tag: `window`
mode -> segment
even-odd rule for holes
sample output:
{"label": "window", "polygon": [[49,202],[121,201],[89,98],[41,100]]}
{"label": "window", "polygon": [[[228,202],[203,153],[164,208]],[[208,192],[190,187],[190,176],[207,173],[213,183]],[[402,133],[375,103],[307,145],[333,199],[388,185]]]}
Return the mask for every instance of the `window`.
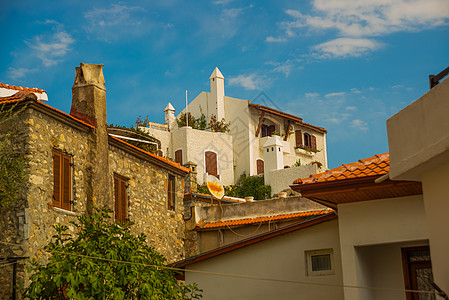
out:
{"label": "window", "polygon": [[58,207],[67,210],[71,210],[71,181],[72,169],[71,156],[62,153],[57,151],[53,151],[53,174],[54,180],[53,199],[52,204],[54,207]]}
{"label": "window", "polygon": [[175,176],[169,175],[168,180],[168,195],[167,208],[170,210],[175,210],[175,197],[176,193],[175,182]]}
{"label": "window", "polygon": [[219,178],[218,172],[218,168],[217,153],[212,151],[205,151],[205,167],[206,173],[207,173],[216,177]]}
{"label": "window", "polygon": [[257,174],[263,174],[264,172],[264,161],[261,159],[257,159],[256,164],[257,162]]}
{"label": "window", "polygon": [[304,144],[305,146],[310,148],[311,149],[316,149],[316,138],[315,136],[308,133],[304,133]]}
{"label": "window", "polygon": [[183,164],[182,155],[182,151],[181,149],[176,151],[175,152],[175,162],[181,164],[181,165]]}
{"label": "window", "polygon": [[334,274],[333,265],[334,262],[333,257],[333,249],[325,249],[321,250],[305,251],[306,256],[307,272],[307,276],[314,276],[329,275]]}
{"label": "window", "polygon": [[115,220],[118,221],[124,222],[128,221],[128,198],[127,189],[128,185],[127,182],[127,178],[121,176],[117,174],[114,174],[114,185],[115,207]]}
{"label": "window", "polygon": [[261,127],[261,137],[271,136],[276,130],[275,129],[275,125],[269,125],[263,124]]}

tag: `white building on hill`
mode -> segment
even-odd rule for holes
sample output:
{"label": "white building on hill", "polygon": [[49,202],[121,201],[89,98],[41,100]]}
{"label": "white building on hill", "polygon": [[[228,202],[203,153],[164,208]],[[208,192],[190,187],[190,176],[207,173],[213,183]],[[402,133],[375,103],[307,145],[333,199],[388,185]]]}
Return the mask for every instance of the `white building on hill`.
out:
{"label": "white building on hill", "polygon": [[[266,183],[271,184],[270,176],[267,171],[273,171],[291,167],[299,159],[302,166],[313,165],[306,168],[299,168],[293,173],[290,169],[284,180],[286,189],[294,179],[316,173],[317,169],[327,169],[326,137],[327,131],[323,128],[304,123],[301,118],[264,105],[256,104],[246,100],[225,96],[224,83],[224,77],[217,67],[210,76],[210,92],[202,92],[188,104],[188,112],[197,119],[204,115],[208,123],[214,115],[218,121],[223,119],[225,123],[230,123],[229,132],[213,132],[209,129],[201,130],[186,127],[178,128],[175,116],[175,108],[169,103],[165,109],[165,124],[150,123],[146,131],[161,141],[161,147],[165,155],[182,164],[189,162],[197,163],[198,183],[203,183],[206,174],[212,174],[218,176],[225,185],[234,184],[242,174],[253,175],[265,173]],[[272,192],[279,192],[282,187],[276,187]],[[276,177],[284,177],[281,173],[277,172]]]}

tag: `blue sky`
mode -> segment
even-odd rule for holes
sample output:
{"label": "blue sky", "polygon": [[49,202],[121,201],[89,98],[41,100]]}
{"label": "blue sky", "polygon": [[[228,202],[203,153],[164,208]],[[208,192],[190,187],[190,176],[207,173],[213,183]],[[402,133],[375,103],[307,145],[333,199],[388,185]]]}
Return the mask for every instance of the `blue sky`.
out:
{"label": "blue sky", "polygon": [[225,77],[225,92],[227,96],[251,100],[263,92],[270,97],[276,108],[302,117],[304,122],[327,128],[329,168],[388,151],[385,120],[429,90],[428,75],[438,73],[449,65],[449,0],[352,0],[266,1],[240,1],[234,0],[198,1],[53,1],[35,1],[3,1],[0,19],[2,31],[0,53],[0,83],[46,89],[49,96],[49,104],[66,112],[70,111],[71,91],[76,67],[81,62],[103,64],[107,90],[108,122],[131,126],[139,115],[149,115],[150,121],[163,122],[163,109],[170,101],[179,112],[185,104],[185,90],[189,91],[190,100],[202,91],[209,91],[209,76],[217,65]]}

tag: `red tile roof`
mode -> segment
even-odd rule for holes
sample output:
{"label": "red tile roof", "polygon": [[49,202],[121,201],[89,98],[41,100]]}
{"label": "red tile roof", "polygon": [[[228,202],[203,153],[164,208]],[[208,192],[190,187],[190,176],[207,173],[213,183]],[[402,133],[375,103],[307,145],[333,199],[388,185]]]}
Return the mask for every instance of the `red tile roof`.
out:
{"label": "red tile roof", "polygon": [[0,88],[4,88],[9,89],[21,91],[26,91],[40,93],[46,93],[46,91],[42,89],[35,88],[31,88],[19,86],[10,85],[6,84],[0,83]]}
{"label": "red tile roof", "polygon": [[299,117],[290,114],[265,106],[249,102],[248,101],[248,106],[259,110],[262,111],[276,115],[296,122],[300,125],[322,133],[327,133],[327,130],[324,128],[316,126],[306,123],[302,121],[303,119]]}
{"label": "red tile roof", "polygon": [[279,215],[250,218],[234,220],[223,221],[213,222],[206,222],[202,221],[197,225],[197,229],[209,229],[225,227],[230,226],[237,226],[255,224],[263,222],[268,222],[298,218],[313,217],[330,213],[334,211],[333,209],[324,209],[320,210],[316,210],[299,212]]}
{"label": "red tile roof", "polygon": [[299,230],[307,228],[324,223],[325,222],[336,220],[337,216],[334,211],[327,214],[318,216],[304,220],[302,220],[296,223],[254,236],[205,252],[174,263],[170,264],[170,266],[180,268],[184,268],[192,264],[220,255],[248,246],[273,238]]}
{"label": "red tile roof", "polygon": [[172,166],[184,172],[189,173],[190,169],[180,165],[180,164],[163,157],[161,157],[155,154],[145,151],[142,149],[126,142],[120,139],[113,136],[109,135],[109,138],[117,141],[123,143],[123,144],[133,148],[136,150],[141,152],[158,160],[162,162]]}
{"label": "red tile roof", "polygon": [[326,171],[322,173],[312,175],[309,177],[302,179],[298,179],[293,182],[293,184],[303,185],[321,182],[331,182],[329,181],[359,178],[370,176],[380,176],[388,173],[390,165],[389,162],[389,153],[385,153],[383,154],[379,154],[369,158],[358,160],[360,161],[348,164],[343,164],[342,166]]}
{"label": "red tile roof", "polygon": [[[27,100],[32,100],[36,103],[53,111],[63,115],[66,117],[76,121],[85,125],[92,129],[96,128],[95,127],[81,120],[76,118],[69,114],[65,113],[38,100],[37,99],[36,95],[31,92],[27,91],[20,91],[12,96],[6,97],[0,97],[0,104],[7,104],[18,103]],[[114,137],[110,136],[110,138],[114,139],[133,148],[162,162],[172,166],[184,172],[189,172],[191,170],[167,159],[145,151],[139,148],[134,146]]]}

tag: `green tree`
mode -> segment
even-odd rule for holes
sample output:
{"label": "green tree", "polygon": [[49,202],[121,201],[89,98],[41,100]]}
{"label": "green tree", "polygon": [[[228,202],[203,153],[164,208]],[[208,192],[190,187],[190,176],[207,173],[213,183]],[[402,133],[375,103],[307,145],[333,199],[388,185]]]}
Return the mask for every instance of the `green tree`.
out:
{"label": "green tree", "polygon": [[174,271],[165,268],[165,258],[147,245],[145,235],[134,236],[130,230],[131,222],[118,224],[114,222],[111,217],[112,211],[104,209],[97,209],[90,215],[84,214],[78,217],[78,222],[71,222],[76,228],[76,236],[67,232],[68,228],[63,225],[55,225],[56,233],[51,241],[45,248],[51,255],[46,264],[40,264],[34,259],[28,270],[32,272],[31,283],[26,289],[24,293],[25,298],[36,299],[197,299],[201,297],[199,289],[194,285],[181,285],[177,283]]}
{"label": "green tree", "polygon": [[17,133],[17,128],[12,121],[16,119],[19,113],[23,111],[26,107],[24,107],[17,109],[16,105],[7,107],[3,104],[0,109],[0,212],[2,212],[19,199],[19,193],[26,179],[26,160],[23,154],[13,148],[17,145],[11,141],[12,135]]}

